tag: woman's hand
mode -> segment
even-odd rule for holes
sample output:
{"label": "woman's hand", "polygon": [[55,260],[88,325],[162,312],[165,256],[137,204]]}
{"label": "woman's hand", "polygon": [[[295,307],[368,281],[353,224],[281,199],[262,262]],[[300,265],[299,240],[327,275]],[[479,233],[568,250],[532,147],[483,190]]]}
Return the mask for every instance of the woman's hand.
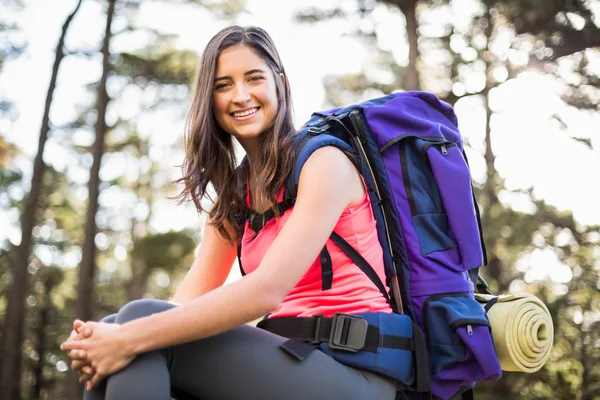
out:
{"label": "woman's hand", "polygon": [[[70,352],[77,351],[77,360],[81,361],[85,360],[91,367],[95,373],[87,384],[88,390],[98,385],[105,377],[114,373],[120,370],[129,364],[135,356],[129,349],[129,345],[121,333],[121,325],[113,323],[107,323],[87,322],[85,326],[83,338],[70,338],[61,345],[61,350]],[[88,328],[91,334],[86,337],[85,332]]]}
{"label": "woman's hand", "polygon": [[[72,359],[71,366],[72,371],[80,375],[79,382],[82,383],[91,380],[95,372],[91,367],[86,360],[86,352],[82,350],[73,350],[71,351],[66,351],[67,356]],[[86,328],[85,324],[83,321],[76,319],[73,323],[73,330],[70,335],[68,340],[81,340],[90,336],[92,333],[91,329]]]}

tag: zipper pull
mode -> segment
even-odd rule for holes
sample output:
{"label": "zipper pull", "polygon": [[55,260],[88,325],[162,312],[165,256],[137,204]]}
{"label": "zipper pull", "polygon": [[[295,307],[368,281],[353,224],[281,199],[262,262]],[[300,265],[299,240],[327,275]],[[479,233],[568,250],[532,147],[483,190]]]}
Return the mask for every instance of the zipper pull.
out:
{"label": "zipper pull", "polygon": [[443,155],[447,155],[448,153],[446,146],[447,145],[441,145],[441,147],[440,148]]}
{"label": "zipper pull", "polygon": [[471,325],[467,325],[467,332],[469,336],[472,336],[473,334],[473,330]]}

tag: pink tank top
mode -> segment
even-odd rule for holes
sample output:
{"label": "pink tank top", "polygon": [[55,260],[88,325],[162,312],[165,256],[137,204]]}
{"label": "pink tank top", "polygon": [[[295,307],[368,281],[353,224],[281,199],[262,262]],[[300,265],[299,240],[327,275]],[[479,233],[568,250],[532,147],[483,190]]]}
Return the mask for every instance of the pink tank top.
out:
{"label": "pink tank top", "polygon": [[[329,239],[326,244],[332,262],[333,278],[331,290],[322,291],[321,266],[318,257],[298,283],[287,295],[279,306],[271,313],[270,317],[326,315],[331,317],[335,312],[353,314],[368,312],[380,312],[391,313],[392,309],[372,281]],[[367,193],[360,202],[344,210],[334,230],[358,251],[373,268],[384,283],[385,277],[382,249],[377,237],[375,221]],[[267,250],[285,224],[293,209],[289,209],[277,219],[270,220],[256,236],[246,221],[242,243],[241,260],[245,272],[250,273],[258,267]]]}

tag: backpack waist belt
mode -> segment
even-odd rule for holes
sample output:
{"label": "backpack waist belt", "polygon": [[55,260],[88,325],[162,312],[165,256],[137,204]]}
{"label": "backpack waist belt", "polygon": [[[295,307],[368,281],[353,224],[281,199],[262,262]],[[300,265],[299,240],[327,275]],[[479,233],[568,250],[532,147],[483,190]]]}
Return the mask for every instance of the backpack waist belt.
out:
{"label": "backpack waist belt", "polygon": [[264,319],[258,323],[257,327],[290,339],[279,346],[290,355],[302,362],[316,347],[343,364],[382,374],[396,380],[400,386],[421,392],[429,391],[429,370],[424,337],[420,328],[406,315],[394,313],[368,312],[355,315],[337,313],[330,317],[320,315],[311,317],[285,317]]}
{"label": "backpack waist belt", "polygon": [[312,344],[327,343],[331,349],[353,352],[364,350],[375,353],[378,348],[387,348],[414,351],[413,339],[407,337],[382,334],[377,326],[369,325],[366,319],[359,316],[337,313],[330,317],[326,317],[321,315],[312,317],[286,317],[267,319],[258,322],[258,327],[284,337]]}

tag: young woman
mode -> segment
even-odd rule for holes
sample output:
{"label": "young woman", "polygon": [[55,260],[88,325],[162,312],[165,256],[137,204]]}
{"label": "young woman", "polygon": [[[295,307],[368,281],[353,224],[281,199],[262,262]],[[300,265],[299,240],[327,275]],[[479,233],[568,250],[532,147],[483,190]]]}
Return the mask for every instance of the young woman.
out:
{"label": "young woman", "polygon": [[[330,315],[335,313],[392,312],[391,308],[377,288],[328,238],[333,230],[356,247],[384,281],[382,251],[376,235],[374,218],[361,176],[345,153],[333,147],[320,148],[308,159],[301,172],[295,206],[270,221],[257,233],[239,216],[268,210],[281,199],[286,179],[293,166],[296,133],[293,126],[290,88],[281,60],[269,35],[261,28],[233,26],[221,31],[208,43],[200,62],[188,124],[182,198],[193,200],[198,210],[202,211],[201,200],[210,181],[217,193],[197,258],[171,301],[143,300],[134,301],[100,323],[75,321],[72,336],[61,346],[73,360],[73,367],[88,384],[84,399],[168,399],[171,394],[177,398],[262,400],[277,399],[395,399],[396,382],[384,376],[342,364],[321,351],[313,351],[300,362],[279,347],[288,339],[246,324],[270,312],[270,317]],[[326,243],[332,259],[334,279],[331,289],[322,291],[319,255]],[[233,283],[222,286],[236,257],[237,244],[242,241],[241,261],[248,275]],[[244,147],[247,157],[238,168],[235,156],[234,138]]]}

